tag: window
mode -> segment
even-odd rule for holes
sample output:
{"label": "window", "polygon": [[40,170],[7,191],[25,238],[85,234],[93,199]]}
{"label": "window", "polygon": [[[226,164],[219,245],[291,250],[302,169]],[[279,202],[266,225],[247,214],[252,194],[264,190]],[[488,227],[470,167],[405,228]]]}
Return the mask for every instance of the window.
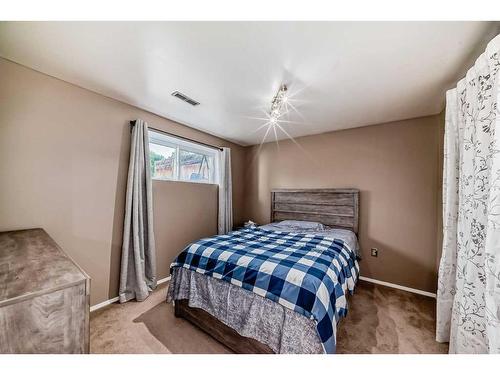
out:
{"label": "window", "polygon": [[192,142],[150,130],[149,133],[149,140],[151,171],[152,179],[163,180],[184,181],[215,184],[217,183],[217,176],[218,150]]}

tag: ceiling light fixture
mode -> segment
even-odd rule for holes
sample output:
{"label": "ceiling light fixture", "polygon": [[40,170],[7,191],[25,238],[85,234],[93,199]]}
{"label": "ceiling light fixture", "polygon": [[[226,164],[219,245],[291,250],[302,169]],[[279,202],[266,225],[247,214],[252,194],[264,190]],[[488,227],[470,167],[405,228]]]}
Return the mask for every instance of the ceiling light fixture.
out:
{"label": "ceiling light fixture", "polygon": [[274,137],[277,145],[279,148],[278,137],[278,133],[281,132],[288,138],[298,146],[300,146],[284,127],[284,125],[294,123],[293,121],[283,119],[284,115],[289,113],[290,108],[291,109],[298,114],[298,111],[292,103],[294,95],[290,95],[288,88],[285,84],[282,84],[273,98],[271,102],[270,112],[264,112],[266,116],[265,118],[253,118],[257,120],[264,120],[265,122],[253,131],[256,132],[262,129],[265,129],[265,133],[260,144],[259,151],[270,133],[274,133]]}
{"label": "ceiling light fixture", "polygon": [[283,84],[280,87],[278,91],[274,97],[271,103],[271,108],[269,113],[270,117],[270,123],[275,124],[279,118],[283,113],[284,105],[288,99],[286,95],[287,91],[287,86]]}

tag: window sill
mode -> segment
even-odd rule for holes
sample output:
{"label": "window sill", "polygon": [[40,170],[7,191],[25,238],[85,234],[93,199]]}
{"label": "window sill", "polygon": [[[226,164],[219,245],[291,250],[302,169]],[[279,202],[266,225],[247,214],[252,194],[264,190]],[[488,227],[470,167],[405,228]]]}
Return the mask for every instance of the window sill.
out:
{"label": "window sill", "polygon": [[181,183],[195,184],[210,185],[214,185],[218,186],[218,184],[216,183],[210,183],[198,181],[190,181],[180,180],[166,179],[152,178],[152,181],[155,182],[162,182]]}

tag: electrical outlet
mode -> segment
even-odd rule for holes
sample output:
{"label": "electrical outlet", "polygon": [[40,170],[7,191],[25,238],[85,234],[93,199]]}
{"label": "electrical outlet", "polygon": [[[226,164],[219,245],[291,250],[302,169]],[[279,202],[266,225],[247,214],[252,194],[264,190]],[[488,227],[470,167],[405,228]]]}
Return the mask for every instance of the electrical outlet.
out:
{"label": "electrical outlet", "polygon": [[376,257],[378,257],[378,249],[376,248],[371,248],[371,256]]}

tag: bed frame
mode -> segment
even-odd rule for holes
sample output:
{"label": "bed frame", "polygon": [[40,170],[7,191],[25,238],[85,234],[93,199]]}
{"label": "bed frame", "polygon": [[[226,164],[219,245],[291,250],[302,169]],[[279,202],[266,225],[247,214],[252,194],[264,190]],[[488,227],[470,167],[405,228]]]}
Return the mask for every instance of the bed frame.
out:
{"label": "bed frame", "polygon": [[[271,191],[271,222],[285,220],[300,220],[315,221],[331,227],[351,230],[358,235],[359,205],[359,190],[355,189],[277,189]],[[175,316],[184,318],[201,329],[236,353],[245,354],[269,354],[274,353],[268,346],[254,339],[241,336],[233,329],[224,324],[210,314],[201,309],[188,307],[188,300],[176,300],[175,305]]]}

